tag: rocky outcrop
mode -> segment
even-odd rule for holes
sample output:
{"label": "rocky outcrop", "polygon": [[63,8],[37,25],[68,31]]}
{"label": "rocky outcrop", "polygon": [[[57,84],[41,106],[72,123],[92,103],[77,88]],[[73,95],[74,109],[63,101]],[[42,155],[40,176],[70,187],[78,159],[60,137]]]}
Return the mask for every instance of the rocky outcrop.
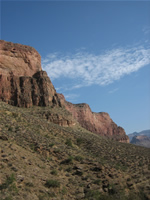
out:
{"label": "rocky outcrop", "polygon": [[42,70],[41,65],[41,57],[39,53],[33,48],[29,46],[19,44],[11,43],[13,42],[8,42],[1,40],[0,41],[0,74],[2,74],[6,76],[9,76],[13,71],[13,75],[16,76],[32,76],[37,72],[41,71]]}
{"label": "rocky outcrop", "polygon": [[51,103],[58,104],[59,104],[57,94],[46,72],[42,71],[39,71],[31,77],[25,76],[16,76],[12,73],[11,72],[9,76],[3,76],[1,73],[0,78],[0,99],[12,105],[20,107],[30,107],[34,105],[39,106],[48,106],[53,104]]}
{"label": "rocky outcrop", "polygon": [[41,113],[42,118],[46,118],[47,120],[48,121],[49,121],[64,127],[71,127],[75,125],[76,123],[76,122],[73,118],[71,114],[70,115],[69,111],[67,115],[63,115],[59,113],[59,114],[55,112],[55,113],[50,112],[52,111],[49,111]]}
{"label": "rocky outcrop", "polygon": [[62,94],[57,94],[55,89],[48,76],[46,72],[42,71],[41,64],[41,58],[38,52],[34,48],[24,45],[7,42],[0,40],[0,100],[4,101],[12,105],[22,107],[30,107],[34,105],[37,106],[43,106],[58,105],[59,107],[63,107],[70,112],[73,118],[68,119],[66,117],[50,113],[46,114],[45,116],[48,120],[53,122],[62,126],[71,126],[75,124],[74,119],[84,128],[94,133],[114,138],[118,141],[123,142],[129,142],[129,140],[125,133],[124,129],[118,126],[113,122],[108,113],[100,112],[102,113],[93,113],[90,108],[88,104],[72,104],[66,101]]}
{"label": "rocky outcrop", "polygon": [[1,52],[0,61],[0,99],[12,105],[23,107],[30,107],[34,105],[39,106],[48,106],[52,104],[59,104],[59,100],[56,93],[55,89],[48,76],[46,72],[42,71],[41,64],[41,58],[37,51],[33,48],[28,46],[18,44],[14,44],[10,42],[0,41],[0,54]]}
{"label": "rocky outcrop", "polygon": [[62,94],[59,94],[59,98],[62,105],[64,105],[67,110],[72,113],[73,117],[77,120],[82,127],[94,133],[111,138],[116,140],[120,142],[124,142],[129,143],[129,139],[124,130],[124,129],[113,122],[108,113],[102,112],[98,113],[92,112],[88,104],[83,103],[81,104],[74,104],[67,102]]}

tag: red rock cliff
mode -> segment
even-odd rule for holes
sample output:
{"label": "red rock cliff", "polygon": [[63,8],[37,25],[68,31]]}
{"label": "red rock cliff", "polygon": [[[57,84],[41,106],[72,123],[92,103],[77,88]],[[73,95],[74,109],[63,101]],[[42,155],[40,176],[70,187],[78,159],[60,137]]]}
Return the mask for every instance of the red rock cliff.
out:
{"label": "red rock cliff", "polygon": [[46,72],[42,71],[41,64],[41,58],[38,52],[33,48],[25,45],[10,43],[12,42],[7,42],[0,40],[0,99],[8,103],[16,106],[25,107],[30,107],[34,105],[41,106],[47,106],[52,103],[59,104],[57,94]]}
{"label": "red rock cliff", "polygon": [[67,102],[62,94],[58,94],[62,105],[64,105],[67,110],[71,112],[74,118],[78,121],[81,126],[90,131],[97,134],[111,138],[121,142],[129,143],[129,139],[124,130],[122,127],[118,126],[113,121],[110,117],[108,113],[102,112],[98,113],[92,112],[88,104],[83,103],[81,104],[74,104]]}
{"label": "red rock cliff", "polygon": [[33,48],[28,46],[19,44],[15,44],[11,42],[7,42],[2,40],[0,40],[0,73],[4,75],[9,75],[12,71],[15,76],[31,76],[37,72],[42,70],[41,65],[41,57],[37,51]]}

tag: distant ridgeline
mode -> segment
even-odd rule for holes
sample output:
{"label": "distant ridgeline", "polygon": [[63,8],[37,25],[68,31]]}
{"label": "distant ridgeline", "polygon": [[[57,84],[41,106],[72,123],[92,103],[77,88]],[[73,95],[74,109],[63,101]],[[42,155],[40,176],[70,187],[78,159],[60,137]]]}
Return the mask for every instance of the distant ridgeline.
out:
{"label": "distant ridgeline", "polygon": [[146,147],[150,148],[150,130],[146,130],[139,132],[135,132],[128,135],[129,139],[130,139],[130,143],[137,145]]}
{"label": "distant ridgeline", "polygon": [[[76,121],[78,123],[83,127],[88,130],[94,133],[111,138],[111,139],[116,140],[122,142],[129,143],[129,139],[125,132],[123,128],[118,126],[113,122],[108,113],[101,112],[97,113],[92,112],[88,104],[74,104],[67,102],[62,94],[58,94],[55,89],[46,72],[42,71],[41,64],[41,57],[37,51],[33,48],[29,46],[19,44],[15,44],[11,42],[0,40],[0,100],[12,105],[20,107],[24,107],[28,108],[34,106],[57,106],[65,108],[72,116],[72,121]],[[61,117],[57,116],[57,121],[53,120],[54,123],[62,124],[64,123],[59,123],[59,120],[62,120]],[[75,125],[76,123],[66,122],[69,124]],[[49,119],[53,119],[50,116]]]}

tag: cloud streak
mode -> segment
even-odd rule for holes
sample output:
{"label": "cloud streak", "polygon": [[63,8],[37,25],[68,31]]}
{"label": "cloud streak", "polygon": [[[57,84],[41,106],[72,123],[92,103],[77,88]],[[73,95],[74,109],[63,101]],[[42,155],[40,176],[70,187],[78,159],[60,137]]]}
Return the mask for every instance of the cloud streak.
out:
{"label": "cloud streak", "polygon": [[79,52],[75,54],[62,55],[57,53],[49,54],[46,58],[42,59],[42,65],[43,69],[47,72],[51,79],[52,80],[63,78],[74,80],[75,84],[69,85],[69,88],[73,89],[78,88],[85,86],[89,86],[95,84],[102,86],[110,84],[126,75],[130,74],[149,64],[150,64],[150,48],[144,48],[142,45],[137,47],[119,48],[106,51],[100,55],[96,55],[88,53],[83,52]]}
{"label": "cloud streak", "polygon": [[145,26],[144,28],[143,26],[143,31],[145,35],[150,34],[150,26]]}

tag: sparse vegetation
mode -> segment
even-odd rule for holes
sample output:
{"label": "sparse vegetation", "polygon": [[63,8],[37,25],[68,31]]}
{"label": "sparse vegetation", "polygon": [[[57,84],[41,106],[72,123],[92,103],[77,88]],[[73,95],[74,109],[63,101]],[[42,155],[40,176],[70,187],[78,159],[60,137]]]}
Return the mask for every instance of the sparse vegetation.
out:
{"label": "sparse vegetation", "polygon": [[58,187],[60,187],[60,183],[56,180],[50,179],[52,180],[47,180],[45,184],[46,187],[50,188],[51,187],[55,187],[53,188]]}
{"label": "sparse vegetation", "polygon": [[71,147],[72,147],[72,142],[70,138],[67,138],[65,144]]}
{"label": "sparse vegetation", "polygon": [[34,107],[27,109],[14,107],[0,101],[0,152],[1,156],[0,167],[0,199],[6,200],[21,199],[34,199],[35,195],[40,200],[58,199],[73,200],[77,199],[90,200],[90,199],[97,200],[146,200],[150,199],[149,189],[150,190],[149,178],[150,174],[150,149],[127,144],[119,143],[99,136],[91,133],[76,125],[72,127],[63,127],[52,123],[43,117],[47,113],[60,114],[65,117],[69,113],[65,113],[63,108],[41,107]]}
{"label": "sparse vegetation", "polygon": [[78,155],[74,157],[75,160],[81,162],[83,159],[83,157]]}
{"label": "sparse vegetation", "polygon": [[12,175],[8,176],[5,182],[6,183],[1,184],[0,186],[0,190],[2,190],[8,188],[15,180],[14,174],[10,174]]}
{"label": "sparse vegetation", "polygon": [[81,145],[84,141],[83,138],[77,138],[76,141],[77,141],[77,145]]}
{"label": "sparse vegetation", "polygon": [[53,169],[51,172],[52,175],[57,175],[58,173],[56,169]]}

